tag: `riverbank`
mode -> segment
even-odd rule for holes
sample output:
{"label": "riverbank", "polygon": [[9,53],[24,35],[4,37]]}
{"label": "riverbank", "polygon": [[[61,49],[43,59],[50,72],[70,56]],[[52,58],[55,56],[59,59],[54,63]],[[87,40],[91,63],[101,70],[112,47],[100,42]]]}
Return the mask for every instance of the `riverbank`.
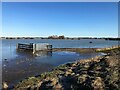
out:
{"label": "riverbank", "polygon": [[95,53],[97,48],[53,48],[52,50],[53,52],[58,51],[67,51],[80,53]]}
{"label": "riverbank", "polygon": [[88,89],[92,90],[94,89],[103,90],[108,89],[115,90],[119,90],[120,79],[119,76],[119,70],[120,66],[118,62],[119,62],[119,57],[120,49],[119,48],[115,49],[101,51],[107,53],[107,55],[97,57],[85,60],[83,60],[77,61],[73,63],[69,63],[62,65],[59,66],[54,69],[50,72],[47,72],[40,75],[34,77],[30,77],[23,80],[16,85],[14,86],[14,90],[34,90],[41,89],[39,90],[51,89],[55,89],[57,88],[65,90],[71,90],[71,88],[77,89]]}

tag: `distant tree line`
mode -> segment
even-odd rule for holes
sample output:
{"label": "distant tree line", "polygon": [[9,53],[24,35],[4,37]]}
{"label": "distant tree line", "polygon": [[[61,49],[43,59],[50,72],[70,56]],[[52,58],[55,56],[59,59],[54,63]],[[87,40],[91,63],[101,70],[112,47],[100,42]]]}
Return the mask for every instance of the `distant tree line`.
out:
{"label": "distant tree line", "polygon": [[63,39],[74,40],[87,39],[98,39],[111,40],[118,40],[119,42],[120,38],[106,38],[102,37],[104,38],[100,38],[92,37],[94,38],[90,37],[66,37],[63,35],[58,36],[56,35],[51,35],[53,36],[43,37],[1,37],[1,39]]}
{"label": "distant tree line", "polygon": [[65,39],[65,36],[63,35],[59,36],[55,35],[51,36],[49,36],[48,39]]}
{"label": "distant tree line", "polygon": [[105,38],[105,40],[120,40],[120,38]]}

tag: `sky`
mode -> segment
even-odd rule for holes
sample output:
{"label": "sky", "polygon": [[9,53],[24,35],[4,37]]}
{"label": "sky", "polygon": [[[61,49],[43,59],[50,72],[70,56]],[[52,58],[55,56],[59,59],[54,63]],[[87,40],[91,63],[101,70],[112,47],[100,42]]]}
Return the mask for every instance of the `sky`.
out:
{"label": "sky", "polygon": [[53,35],[64,35],[67,37],[117,37],[118,35],[118,3],[116,2],[69,2],[5,2],[3,3],[2,4],[2,36],[5,37],[45,37]]}

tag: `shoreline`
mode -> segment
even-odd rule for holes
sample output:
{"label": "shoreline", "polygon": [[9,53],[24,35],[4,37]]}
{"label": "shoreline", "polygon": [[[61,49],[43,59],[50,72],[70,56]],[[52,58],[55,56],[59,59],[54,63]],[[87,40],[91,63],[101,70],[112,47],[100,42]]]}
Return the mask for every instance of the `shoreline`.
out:
{"label": "shoreline", "polygon": [[[112,57],[117,57],[117,56],[110,54],[112,55],[107,54],[107,55],[97,57],[83,60],[76,61],[72,63],[69,63],[61,65],[57,67],[51,71],[50,72],[46,72],[37,76],[29,77],[28,78],[21,81],[17,84],[14,86],[14,90],[27,89],[39,89],[37,88],[41,89],[45,88],[52,89],[58,88],[63,89],[63,90],[72,88],[79,89],[85,89],[85,87],[88,89],[95,89],[95,87],[98,88],[103,88],[103,90],[104,90],[106,84],[104,83],[103,82],[104,78],[99,76],[104,76],[108,73],[104,73],[104,69],[103,66],[106,67],[108,68],[106,69],[111,69],[106,66],[108,62],[109,61],[105,61],[108,60]],[[117,50],[113,48],[112,48],[108,51],[109,50],[101,50],[101,52],[110,53],[111,53],[112,50]],[[101,85],[96,87],[97,84],[101,84]],[[90,83],[88,80],[87,78],[91,79],[90,80]],[[105,70],[105,72],[110,72],[107,70]],[[66,83],[69,81],[71,83]],[[99,69],[103,69],[102,71]],[[93,70],[96,69],[97,67],[97,70]],[[119,52],[118,50],[117,54]],[[71,82],[74,81],[76,82]],[[108,80],[107,82],[109,82]],[[89,82],[89,84],[87,83]],[[104,65],[101,65],[102,64]],[[99,66],[96,66],[97,65]],[[95,75],[97,76],[94,76]],[[98,81],[100,82],[97,82]],[[95,83],[96,82],[98,83]],[[84,85],[85,83],[85,86]]]}
{"label": "shoreline", "polygon": [[48,39],[49,41],[49,39],[58,40],[75,40],[88,39],[97,39],[110,40],[120,41],[120,38],[116,37],[99,37],[101,38],[95,37],[65,37],[63,36],[59,38],[59,35],[57,38],[51,37],[0,37],[0,40],[6,40],[4,39],[9,40],[11,40],[14,39],[12,40],[16,39],[14,40],[21,39],[42,39],[40,40],[44,39]]}

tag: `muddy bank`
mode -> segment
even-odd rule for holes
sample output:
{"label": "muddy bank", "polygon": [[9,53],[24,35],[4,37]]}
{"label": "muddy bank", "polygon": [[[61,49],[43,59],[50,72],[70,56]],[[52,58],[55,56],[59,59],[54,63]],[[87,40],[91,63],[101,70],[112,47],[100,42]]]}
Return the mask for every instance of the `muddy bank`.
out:
{"label": "muddy bank", "polygon": [[97,52],[101,52],[114,50],[115,49],[119,49],[120,47],[120,45],[116,45],[118,46],[114,46],[105,48],[100,48],[96,49]]}
{"label": "muddy bank", "polygon": [[96,49],[98,48],[53,48],[52,51],[68,51],[81,53],[92,53],[96,52]]}
{"label": "muddy bank", "polygon": [[13,88],[12,86],[12,90],[43,90],[54,89],[71,90],[81,89],[85,90],[87,89],[91,90],[95,89],[100,90],[107,90],[105,89],[112,90],[119,90],[120,80],[119,75],[120,69],[119,60],[120,49],[113,49],[115,50],[103,51],[108,54],[100,57],[91,58],[91,59],[77,61],[73,63],[69,63],[67,64],[61,65],[57,67],[50,72],[48,72],[41,74],[37,76],[29,77],[21,81],[16,85],[15,84]]}

